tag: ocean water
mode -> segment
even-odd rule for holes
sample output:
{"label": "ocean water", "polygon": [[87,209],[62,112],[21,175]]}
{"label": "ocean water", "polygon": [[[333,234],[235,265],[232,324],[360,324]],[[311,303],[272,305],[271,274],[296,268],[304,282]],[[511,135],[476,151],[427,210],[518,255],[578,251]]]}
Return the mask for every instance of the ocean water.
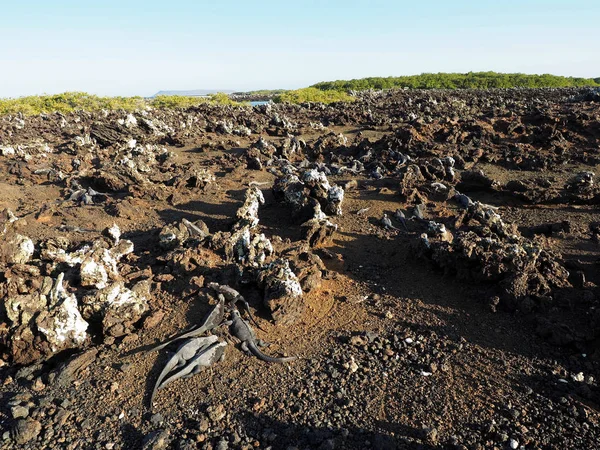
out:
{"label": "ocean water", "polygon": [[270,102],[268,101],[252,101],[250,102],[251,106],[254,106],[267,104]]}

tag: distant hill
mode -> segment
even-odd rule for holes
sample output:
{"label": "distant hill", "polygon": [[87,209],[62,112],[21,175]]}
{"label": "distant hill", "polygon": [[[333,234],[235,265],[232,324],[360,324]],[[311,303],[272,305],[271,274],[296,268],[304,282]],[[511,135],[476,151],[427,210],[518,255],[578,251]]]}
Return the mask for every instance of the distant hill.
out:
{"label": "distant hill", "polygon": [[162,90],[152,96],[152,97],[161,96],[159,95],[172,96],[176,95],[179,96],[205,96],[213,94],[220,93],[218,92],[229,94],[234,92],[234,90],[226,90],[214,89],[210,90],[206,89],[198,89],[194,90]]}

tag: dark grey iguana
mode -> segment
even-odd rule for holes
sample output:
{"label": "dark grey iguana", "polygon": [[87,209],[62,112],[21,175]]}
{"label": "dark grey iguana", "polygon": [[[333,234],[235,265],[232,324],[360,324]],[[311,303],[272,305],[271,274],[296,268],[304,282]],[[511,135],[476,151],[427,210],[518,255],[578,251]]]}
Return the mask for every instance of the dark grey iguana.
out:
{"label": "dark grey iguana", "polygon": [[393,225],[390,219],[387,214],[384,213],[382,218],[381,221],[382,226],[386,229],[390,229],[398,231],[400,231],[398,228]]}
{"label": "dark grey iguana", "polygon": [[225,306],[223,298],[220,298],[218,303],[208,315],[202,324],[180,335],[170,339],[148,350],[149,352],[159,350],[164,348],[173,342],[179,340],[198,336],[217,327],[223,322]]}
{"label": "dark grey iguana", "polygon": [[221,285],[215,282],[211,282],[207,284],[208,288],[212,289],[216,292],[223,295],[225,299],[230,305],[234,305],[239,301],[246,302],[243,296],[236,290],[226,285]]}
{"label": "dark grey iguana", "polygon": [[228,303],[229,308],[231,309],[235,308],[236,303],[241,302],[244,306],[249,317],[252,322],[257,328],[262,329],[257,323],[254,319],[251,313],[250,308],[248,303],[242,295],[236,290],[227,285],[221,285],[215,282],[207,283],[207,287],[211,288],[216,292],[223,295],[225,299]]}
{"label": "dark grey iguana", "polygon": [[216,342],[201,350],[193,358],[188,361],[186,365],[164,380],[158,389],[161,389],[175,380],[188,378],[198,373],[203,369],[210,366],[222,358],[227,343],[222,341],[223,342]]}
{"label": "dark grey iguana", "polygon": [[421,221],[425,221],[424,215],[425,213],[425,204],[421,203],[413,207],[413,218],[415,218]]}
{"label": "dark grey iguana", "polygon": [[168,361],[158,377],[153,390],[150,401],[150,405],[152,405],[156,392],[164,385],[163,380],[169,373],[183,367],[210,346],[216,343],[219,340],[217,336],[212,335],[207,337],[194,337],[183,343]]}
{"label": "dark grey iguana", "polygon": [[400,222],[402,224],[406,231],[409,231],[406,222],[406,217],[404,213],[401,209],[396,209],[395,213],[394,214],[394,218]]}
{"label": "dark grey iguana", "polygon": [[238,310],[232,310],[232,322],[230,326],[230,330],[231,334],[242,342],[242,349],[249,351],[258,358],[266,362],[276,363],[288,362],[297,359],[296,357],[273,357],[266,355],[259,350],[256,340],[256,337],[254,332],[246,321],[242,319],[242,318]]}

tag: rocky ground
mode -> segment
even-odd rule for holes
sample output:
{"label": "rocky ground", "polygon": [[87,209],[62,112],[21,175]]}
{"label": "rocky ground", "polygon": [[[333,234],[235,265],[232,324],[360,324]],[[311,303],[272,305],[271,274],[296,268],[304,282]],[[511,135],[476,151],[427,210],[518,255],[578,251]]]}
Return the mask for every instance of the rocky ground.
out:
{"label": "rocky ground", "polygon": [[[265,105],[241,108],[205,105],[183,111],[111,112],[0,118],[0,294],[0,448],[143,449],[369,449],[589,449],[599,447],[600,284],[600,190],[594,182],[600,163],[600,94],[587,90],[511,90],[503,91],[407,91],[363,94],[353,105]],[[225,350],[223,357],[191,378],[174,380],[150,398],[158,376],[178,343],[159,351],[148,351],[155,344],[199,324],[228,288],[249,303],[257,337],[270,344],[261,350],[271,356],[298,356],[292,362],[264,362],[244,351],[225,325],[209,331]]]}

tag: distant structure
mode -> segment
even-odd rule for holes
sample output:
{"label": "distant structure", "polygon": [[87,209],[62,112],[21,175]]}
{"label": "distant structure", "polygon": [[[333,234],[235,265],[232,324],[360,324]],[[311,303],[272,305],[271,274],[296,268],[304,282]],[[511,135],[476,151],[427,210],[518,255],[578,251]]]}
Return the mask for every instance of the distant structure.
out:
{"label": "distant structure", "polygon": [[196,90],[162,90],[152,96],[153,97],[162,95],[171,96],[178,96],[201,97],[206,97],[213,94],[220,93],[230,94],[236,91],[231,90],[224,90],[216,89],[210,90],[198,89]]}

